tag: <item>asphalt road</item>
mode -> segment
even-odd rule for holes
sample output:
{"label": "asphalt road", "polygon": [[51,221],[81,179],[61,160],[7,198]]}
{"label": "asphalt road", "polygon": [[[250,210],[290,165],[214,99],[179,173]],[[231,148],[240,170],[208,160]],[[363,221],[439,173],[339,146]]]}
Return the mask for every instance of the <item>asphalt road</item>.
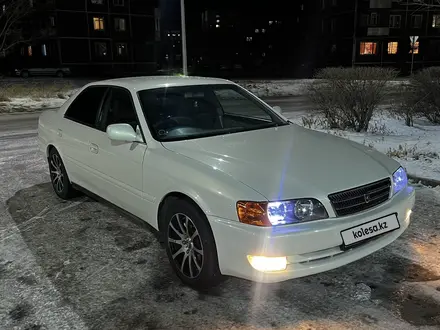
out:
{"label": "asphalt road", "polygon": [[277,284],[263,285],[233,278],[227,279],[219,288],[206,292],[197,292],[180,284],[172,272],[163,250],[152,233],[142,225],[129,218],[110,206],[83,196],[67,203],[56,198],[50,187],[46,164],[38,151],[35,134],[36,120],[33,116],[0,119],[0,329],[119,329],[389,329],[440,329],[440,321],[440,191],[419,186],[412,224],[402,237],[386,248],[362,260],[330,272]]}

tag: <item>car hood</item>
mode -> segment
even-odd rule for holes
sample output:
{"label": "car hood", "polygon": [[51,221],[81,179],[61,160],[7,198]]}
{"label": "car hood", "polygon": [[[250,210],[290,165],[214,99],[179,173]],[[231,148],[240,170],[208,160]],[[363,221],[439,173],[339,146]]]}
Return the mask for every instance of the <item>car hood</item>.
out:
{"label": "car hood", "polygon": [[351,141],[328,134],[307,129],[294,124],[279,127],[183,141],[163,142],[164,147],[177,153],[208,165],[214,170],[221,171],[259,192],[269,200],[291,199],[305,197],[325,198],[328,194],[370,183],[390,176],[397,169],[399,165],[396,161],[372,149]]}

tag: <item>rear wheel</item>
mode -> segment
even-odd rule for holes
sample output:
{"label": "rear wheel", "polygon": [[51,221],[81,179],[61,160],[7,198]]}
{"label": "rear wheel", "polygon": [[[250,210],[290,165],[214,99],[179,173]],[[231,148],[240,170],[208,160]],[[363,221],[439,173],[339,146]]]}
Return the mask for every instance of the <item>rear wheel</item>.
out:
{"label": "rear wheel", "polygon": [[52,148],[49,153],[49,167],[51,180],[53,188],[58,197],[66,200],[76,196],[77,193],[72,186],[61,158],[58,152],[55,148]]}
{"label": "rear wheel", "polygon": [[186,284],[197,289],[206,289],[216,285],[221,281],[221,277],[218,264],[217,252],[212,232],[205,215],[194,205],[182,199],[173,198],[165,203],[163,220],[165,223],[163,227],[166,249],[169,260],[174,270],[180,279]]}

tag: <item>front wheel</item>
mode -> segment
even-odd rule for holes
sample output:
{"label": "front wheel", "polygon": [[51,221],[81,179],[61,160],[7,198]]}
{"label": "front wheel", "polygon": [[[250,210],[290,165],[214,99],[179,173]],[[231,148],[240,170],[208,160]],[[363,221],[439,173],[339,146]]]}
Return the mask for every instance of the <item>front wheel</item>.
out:
{"label": "front wheel", "polygon": [[54,190],[58,197],[66,200],[76,196],[76,192],[71,184],[64,165],[58,152],[55,148],[52,148],[49,153],[49,167],[51,182]]}
{"label": "front wheel", "polygon": [[219,270],[217,253],[213,235],[206,216],[193,204],[181,199],[174,199],[164,205],[164,219],[165,223],[164,230],[167,255],[174,270],[180,279],[186,284],[197,289],[206,289],[214,286],[218,284],[222,277]]}

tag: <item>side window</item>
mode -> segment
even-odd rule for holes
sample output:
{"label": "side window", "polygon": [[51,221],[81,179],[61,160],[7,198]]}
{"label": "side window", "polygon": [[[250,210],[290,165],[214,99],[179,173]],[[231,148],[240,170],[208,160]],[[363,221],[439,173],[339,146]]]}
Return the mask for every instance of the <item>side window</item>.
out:
{"label": "side window", "polygon": [[81,124],[95,128],[97,115],[101,106],[102,100],[108,88],[100,86],[98,87],[90,87],[83,91],[73,102],[67,110],[64,116],[66,118],[72,120]]}
{"label": "side window", "polygon": [[101,119],[101,129],[105,131],[107,127],[112,124],[118,124],[123,123],[130,124],[135,131],[139,124],[134,106],[130,92],[124,89],[120,88],[112,88],[104,104],[103,115]]}
{"label": "side window", "polygon": [[226,115],[231,115],[249,117],[253,117],[262,119],[271,120],[271,116],[267,113],[263,111],[261,107],[257,105],[249,99],[245,97],[236,91],[231,89],[220,89],[214,91]]}

